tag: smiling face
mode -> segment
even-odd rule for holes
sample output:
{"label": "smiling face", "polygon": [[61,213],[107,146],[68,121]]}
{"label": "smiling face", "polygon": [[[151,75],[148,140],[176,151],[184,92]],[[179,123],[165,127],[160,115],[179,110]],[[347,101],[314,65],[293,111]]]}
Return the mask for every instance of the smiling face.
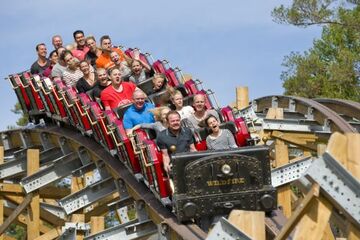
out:
{"label": "smiling face", "polygon": [[39,57],[46,58],[47,54],[47,49],[45,45],[44,44],[40,44],[38,47],[37,52]]}
{"label": "smiling face", "polygon": [[73,57],[71,53],[69,53],[64,56],[64,60],[67,66],[71,69],[75,69],[77,66],[77,60]]}
{"label": "smiling face", "polygon": [[174,132],[176,132],[180,130],[181,123],[180,125],[181,119],[179,114],[174,112],[175,113],[171,113],[167,115],[167,119],[169,127],[169,129],[173,131]]}
{"label": "smiling face", "polygon": [[54,36],[52,40],[52,43],[55,49],[57,49],[61,47],[62,47],[63,43],[63,42],[60,36]]}
{"label": "smiling face", "polygon": [[76,42],[78,46],[82,47],[85,46],[85,39],[84,34],[80,33],[77,33],[75,36],[75,42]]}
{"label": "smiling face", "polygon": [[111,61],[115,63],[115,64],[119,64],[120,62],[120,58],[118,53],[114,51],[113,50],[110,54],[110,57]]}
{"label": "smiling face", "polygon": [[133,97],[133,101],[135,108],[140,109],[142,109],[145,103],[145,97],[146,97],[144,93],[140,90],[138,90],[134,92]]}
{"label": "smiling face", "polygon": [[81,71],[82,71],[84,75],[88,75],[90,73],[90,69],[89,65],[86,61],[82,61],[79,66]]}
{"label": "smiling face", "polygon": [[200,94],[196,95],[194,97],[193,107],[194,107],[196,112],[200,112],[205,110],[205,96]]}
{"label": "smiling face", "polygon": [[86,45],[90,50],[91,52],[95,53],[97,49],[96,43],[94,39],[90,38],[86,40]]}
{"label": "smiling face", "polygon": [[139,75],[140,74],[142,70],[142,66],[140,62],[135,60],[134,60],[131,66],[132,71],[135,75]]}
{"label": "smiling face", "polygon": [[55,65],[56,64],[58,60],[58,56],[57,52],[54,52],[50,55],[49,60],[50,60],[52,65]]}
{"label": "smiling face", "polygon": [[163,87],[164,79],[161,77],[157,77],[153,79],[153,88],[156,90],[161,89],[162,85]]}
{"label": "smiling face", "polygon": [[109,80],[106,70],[102,68],[98,68],[100,69],[97,69],[97,75],[99,83],[102,86],[108,86],[108,80]]}

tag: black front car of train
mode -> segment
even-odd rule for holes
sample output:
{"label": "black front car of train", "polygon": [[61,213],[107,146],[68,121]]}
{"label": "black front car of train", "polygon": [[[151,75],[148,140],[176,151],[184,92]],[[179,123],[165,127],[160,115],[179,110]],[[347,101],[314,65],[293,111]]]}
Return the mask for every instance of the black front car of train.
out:
{"label": "black front car of train", "polygon": [[277,199],[276,190],[271,184],[271,175],[269,154],[267,146],[251,146],[231,150],[195,152],[177,154],[172,156],[172,172],[175,191],[173,198],[174,210],[180,222],[212,216],[228,214],[233,209],[237,209],[257,211],[269,211],[274,210],[277,206]]}

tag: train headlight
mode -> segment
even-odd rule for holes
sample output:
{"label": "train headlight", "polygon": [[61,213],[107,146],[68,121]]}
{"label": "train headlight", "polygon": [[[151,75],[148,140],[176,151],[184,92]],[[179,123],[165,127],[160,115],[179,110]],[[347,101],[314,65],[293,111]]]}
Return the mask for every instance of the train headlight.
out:
{"label": "train headlight", "polygon": [[224,164],[221,168],[222,173],[226,175],[227,175],[231,172],[231,168],[228,164]]}

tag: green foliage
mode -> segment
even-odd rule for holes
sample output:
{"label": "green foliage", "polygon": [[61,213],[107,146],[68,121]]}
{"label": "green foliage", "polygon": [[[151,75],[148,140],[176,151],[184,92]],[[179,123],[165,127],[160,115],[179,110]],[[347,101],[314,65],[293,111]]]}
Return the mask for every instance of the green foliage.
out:
{"label": "green foliage", "polygon": [[[19,126],[25,126],[28,122],[28,115],[23,113],[21,106],[19,102],[17,102],[14,106],[14,108],[10,110],[15,114],[19,114],[20,116],[16,123]],[[13,126],[8,126],[8,129],[12,129],[16,127]]]}
{"label": "green foliage", "polygon": [[18,240],[22,240],[26,239],[26,233],[25,228],[15,224],[11,224],[6,232],[7,235],[14,238]]}
{"label": "green foliage", "polygon": [[[294,25],[307,26],[313,24],[324,24],[321,39],[315,40],[312,48],[302,54],[298,53],[292,53],[284,58],[283,66],[287,69],[281,73],[281,77],[285,90],[285,94],[301,96],[312,98],[319,97],[350,99],[356,101],[360,101],[360,86],[359,88],[360,77],[360,5],[355,5],[351,8],[346,8],[341,5],[334,7],[329,10],[329,6],[339,1],[332,1],[326,0],[322,1],[310,0],[294,0],[293,5],[289,9],[281,6],[272,12],[278,22],[294,24]],[[357,4],[359,1],[351,1]]]}

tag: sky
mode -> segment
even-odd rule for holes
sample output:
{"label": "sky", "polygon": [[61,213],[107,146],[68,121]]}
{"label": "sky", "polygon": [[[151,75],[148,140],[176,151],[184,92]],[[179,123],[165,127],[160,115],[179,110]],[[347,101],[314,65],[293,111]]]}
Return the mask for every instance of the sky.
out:
{"label": "sky", "polygon": [[49,54],[53,48],[50,37],[60,33],[65,44],[73,42],[72,32],[81,28],[88,35],[94,35],[97,40],[103,35],[110,35],[113,44],[140,48],[142,52],[150,52],[155,59],[165,59],[170,61],[172,67],[180,67],[184,73],[190,74],[196,79],[203,81],[204,88],[214,90],[221,107],[235,101],[236,87],[248,86],[250,100],[264,96],[284,93],[280,76],[284,69],[281,65],[285,56],[292,52],[303,52],[311,47],[314,39],[319,38],[321,33],[321,27],[299,28],[288,25],[280,25],[272,21],[271,12],[273,8],[282,4],[289,5],[292,1],[276,0],[254,0],[250,1],[228,0],[224,1],[212,0],[187,0],[177,1],[155,0],[122,1],[70,0],[55,1],[43,0],[5,0],[0,2],[0,51],[3,55],[0,59],[0,131],[10,125],[14,125],[18,116],[10,112],[17,100],[16,96],[10,85],[4,78],[11,74],[28,69],[37,58],[35,48],[36,44],[42,42],[46,43]]}

